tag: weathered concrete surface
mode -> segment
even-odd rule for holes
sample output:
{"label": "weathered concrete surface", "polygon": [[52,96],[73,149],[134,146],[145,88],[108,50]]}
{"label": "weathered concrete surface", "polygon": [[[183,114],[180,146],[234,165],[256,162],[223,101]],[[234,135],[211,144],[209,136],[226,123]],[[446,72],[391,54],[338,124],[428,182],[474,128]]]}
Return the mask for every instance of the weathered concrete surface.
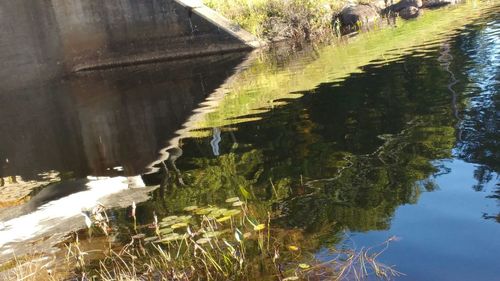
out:
{"label": "weathered concrete surface", "polygon": [[14,71],[25,76],[25,80],[51,74],[55,75],[61,70],[81,70],[148,62],[165,59],[182,58],[256,48],[261,43],[247,32],[232,24],[222,17],[196,1],[178,0],[44,0],[0,1],[0,64],[0,81],[9,72]]}

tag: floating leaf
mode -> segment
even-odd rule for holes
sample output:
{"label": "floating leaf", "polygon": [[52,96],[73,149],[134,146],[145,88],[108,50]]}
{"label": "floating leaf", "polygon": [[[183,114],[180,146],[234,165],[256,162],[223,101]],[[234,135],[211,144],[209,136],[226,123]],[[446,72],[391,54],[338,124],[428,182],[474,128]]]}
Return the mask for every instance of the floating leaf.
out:
{"label": "floating leaf", "polygon": [[177,221],[184,222],[189,221],[192,217],[191,215],[187,215],[185,216],[181,216],[177,218]]}
{"label": "floating leaf", "polygon": [[232,218],[230,217],[232,216],[225,216],[216,220],[218,221],[216,222],[224,222]]}
{"label": "floating leaf", "polygon": [[190,211],[188,212],[193,211],[194,211],[198,209],[198,206],[194,205],[193,206],[189,206],[184,208],[183,210],[186,211]]}
{"label": "floating leaf", "polygon": [[291,276],[293,277],[288,277],[283,279],[282,281],[292,281],[299,280],[299,277],[295,276]]}
{"label": "floating leaf", "polygon": [[293,245],[289,245],[288,248],[289,250],[293,251],[297,251],[300,249],[298,247]]}
{"label": "floating leaf", "polygon": [[249,232],[247,232],[243,234],[243,236],[245,239],[249,239],[247,238],[251,237],[252,234]]}
{"label": "floating leaf", "polygon": [[259,231],[265,229],[265,224],[260,224],[255,226],[254,225],[254,230],[257,231]]}
{"label": "floating leaf", "polygon": [[171,226],[172,229],[183,228],[181,227],[186,227],[189,225],[185,222],[179,222],[181,223],[176,223]]}
{"label": "floating leaf", "polygon": [[212,239],[208,238],[201,238],[197,240],[196,243],[199,244],[203,244],[207,243]]}
{"label": "floating leaf", "polygon": [[239,197],[234,197],[230,198],[226,199],[226,201],[224,202],[230,203],[237,202],[235,201],[240,201]]}
{"label": "floating leaf", "polygon": [[216,218],[222,216],[225,212],[229,211],[227,209],[223,208],[219,209],[217,209],[212,211],[209,216],[213,218]]}
{"label": "floating leaf", "polygon": [[207,232],[203,234],[203,237],[206,238],[210,238],[218,236],[222,234],[222,232],[218,231],[209,231],[211,232]]}
{"label": "floating leaf", "polygon": [[173,229],[169,227],[167,228],[162,228],[159,230],[160,234],[168,234],[173,232]]}
{"label": "floating leaf", "polygon": [[195,213],[199,215],[204,215],[208,214],[214,210],[218,209],[213,207],[207,207],[209,208],[205,208],[197,210]]}
{"label": "floating leaf", "polygon": [[178,218],[178,216],[174,215],[173,216],[169,216],[162,219],[162,221],[169,221],[174,220]]}
{"label": "floating leaf", "polygon": [[306,269],[310,268],[310,265],[303,263],[302,263],[298,265],[301,269]]}
{"label": "floating leaf", "polygon": [[244,205],[244,202],[240,201],[236,201],[238,202],[235,202],[231,205],[235,207],[236,207]]}
{"label": "floating leaf", "polygon": [[241,210],[233,209],[231,210],[229,210],[223,213],[224,216],[234,216],[241,213]]}
{"label": "floating leaf", "polygon": [[148,237],[143,240],[146,242],[154,242],[158,241],[158,237]]}
{"label": "floating leaf", "polygon": [[164,237],[162,237],[164,238],[159,241],[161,242],[169,242],[182,239],[184,238],[184,235],[182,235],[175,233],[173,233],[168,235]]}
{"label": "floating leaf", "polygon": [[159,223],[159,226],[162,227],[168,227],[173,224],[177,222],[174,220],[170,220],[172,221],[163,221]]}

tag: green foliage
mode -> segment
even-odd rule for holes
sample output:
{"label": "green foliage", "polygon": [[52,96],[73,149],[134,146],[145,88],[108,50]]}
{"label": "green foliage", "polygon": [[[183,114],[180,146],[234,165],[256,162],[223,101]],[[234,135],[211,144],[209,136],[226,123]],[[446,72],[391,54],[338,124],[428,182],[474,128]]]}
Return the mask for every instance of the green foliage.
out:
{"label": "green foliage", "polygon": [[287,38],[291,38],[299,40],[318,38],[331,34],[331,23],[333,12],[332,7],[340,7],[342,1],[316,0],[205,0],[204,3],[208,6],[218,11],[250,32],[259,37],[273,40]]}

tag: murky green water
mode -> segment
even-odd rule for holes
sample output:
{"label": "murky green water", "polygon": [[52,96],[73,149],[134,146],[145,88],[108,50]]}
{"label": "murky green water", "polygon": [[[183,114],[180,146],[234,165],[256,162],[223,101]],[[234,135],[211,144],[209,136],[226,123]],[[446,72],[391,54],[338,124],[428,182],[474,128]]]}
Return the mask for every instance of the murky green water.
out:
{"label": "murky green water", "polygon": [[[403,23],[398,27],[360,35],[348,43],[291,53],[287,50],[277,49],[254,55],[222,86],[193,83],[179,88],[197,92],[216,91],[169,144],[179,148],[169,150],[174,157],[164,157],[149,166],[151,172],[141,176],[147,185],[161,184],[148,201],[138,204],[138,223],[151,223],[153,211],[160,217],[180,213],[188,205],[221,205],[229,197],[238,196],[247,200],[249,208],[264,218],[271,213],[271,226],[284,232],[283,242],[300,246],[304,255],[322,262],[332,258],[331,247],[362,248],[377,245],[392,237],[398,237],[378,259],[405,274],[400,280],[500,280],[500,180],[499,121],[500,65],[500,5],[473,3],[449,10],[428,12],[421,20]],[[106,162],[104,149],[97,149],[94,174],[106,174],[112,166],[130,162],[135,150],[142,142],[136,135],[130,144],[125,130],[118,130],[124,142],[111,155],[118,160]],[[157,123],[145,129],[148,147],[163,147],[168,139],[159,122],[167,118],[158,109],[148,118],[149,111],[141,110],[139,115],[129,115],[119,123],[137,125],[134,120],[153,120]],[[130,230],[129,209],[117,209],[112,212],[113,222],[125,240]],[[159,93],[162,86],[147,70],[139,81]],[[130,175],[147,167],[123,166]],[[194,78],[209,70],[190,72]],[[91,119],[91,109],[81,115]],[[225,62],[232,68],[236,58]],[[186,108],[181,101],[176,108]],[[120,75],[110,81],[120,81]],[[109,87],[119,92],[121,87]],[[80,169],[81,174],[93,174]],[[230,68],[224,72],[229,78]],[[87,136],[85,143],[92,143]]]}

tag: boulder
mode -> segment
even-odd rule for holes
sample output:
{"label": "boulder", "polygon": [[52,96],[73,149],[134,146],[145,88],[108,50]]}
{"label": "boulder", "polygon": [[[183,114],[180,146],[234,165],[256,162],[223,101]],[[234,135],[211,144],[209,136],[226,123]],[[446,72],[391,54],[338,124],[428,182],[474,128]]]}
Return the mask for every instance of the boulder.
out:
{"label": "boulder", "polygon": [[362,26],[370,25],[380,19],[379,9],[374,6],[366,4],[360,4],[358,5],[350,6],[343,9],[338,16],[342,27],[347,28],[345,27],[356,28]]}
{"label": "boulder", "polygon": [[390,1],[392,0],[372,0],[371,3],[371,5],[377,8],[379,12],[387,8],[390,4]]}
{"label": "boulder", "polygon": [[425,8],[430,8],[439,7],[447,5],[452,5],[456,4],[460,2],[459,0],[422,0],[423,4],[422,6]]}
{"label": "boulder", "polygon": [[[401,1],[387,8],[394,12],[398,12],[406,8],[410,7],[421,8],[423,5],[423,1],[421,0],[401,0]],[[435,1],[439,1],[441,0],[437,0]]]}
{"label": "boulder", "polygon": [[421,13],[421,11],[417,8],[413,6],[409,6],[399,11],[399,16],[404,19],[410,19],[418,17]]}

